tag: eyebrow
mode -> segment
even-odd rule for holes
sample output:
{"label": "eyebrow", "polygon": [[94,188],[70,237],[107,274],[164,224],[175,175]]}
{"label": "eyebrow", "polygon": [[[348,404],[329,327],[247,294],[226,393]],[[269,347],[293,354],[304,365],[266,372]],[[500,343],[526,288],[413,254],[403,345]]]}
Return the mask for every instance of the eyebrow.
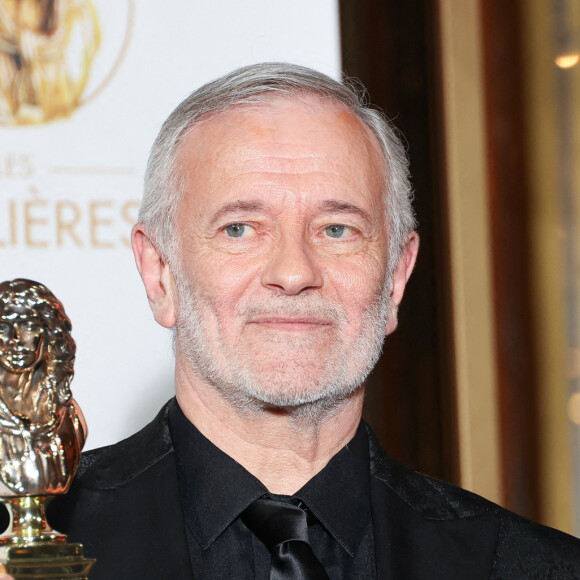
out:
{"label": "eyebrow", "polygon": [[265,206],[263,202],[259,201],[246,201],[238,200],[233,202],[228,203],[220,208],[213,216],[211,220],[211,224],[214,224],[222,219],[227,215],[239,213],[253,213],[265,211]]}
{"label": "eyebrow", "polygon": [[338,200],[325,200],[319,206],[322,211],[340,214],[356,214],[360,216],[369,223],[372,222],[371,216],[367,211],[352,203]]}
{"label": "eyebrow", "polygon": [[[238,200],[226,204],[219,209],[213,216],[211,220],[212,225],[218,222],[228,215],[244,213],[248,214],[262,212],[266,211],[266,206],[261,200],[250,200],[248,201]],[[373,222],[371,216],[367,211],[352,203],[340,200],[325,200],[319,206],[320,211],[338,214],[355,214],[359,216],[369,223]]]}

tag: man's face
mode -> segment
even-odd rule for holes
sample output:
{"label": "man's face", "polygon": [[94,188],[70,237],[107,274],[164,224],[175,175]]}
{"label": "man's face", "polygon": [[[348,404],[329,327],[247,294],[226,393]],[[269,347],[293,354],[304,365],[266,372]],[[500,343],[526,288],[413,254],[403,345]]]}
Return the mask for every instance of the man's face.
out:
{"label": "man's face", "polygon": [[177,349],[188,357],[194,376],[221,389],[226,396],[242,402],[289,406],[344,397],[360,385],[378,358],[387,326],[389,282],[386,278],[388,238],[382,194],[383,167],[378,143],[354,116],[338,105],[306,97],[302,102],[281,99],[254,109],[240,108],[220,114],[193,129],[180,146],[180,166],[187,186],[176,217],[180,271],[175,273],[179,293]]}
{"label": "man's face", "polygon": [[24,372],[34,366],[38,359],[42,337],[45,329],[36,317],[30,317],[14,311],[4,313],[0,318],[0,365],[9,372],[16,373]]}

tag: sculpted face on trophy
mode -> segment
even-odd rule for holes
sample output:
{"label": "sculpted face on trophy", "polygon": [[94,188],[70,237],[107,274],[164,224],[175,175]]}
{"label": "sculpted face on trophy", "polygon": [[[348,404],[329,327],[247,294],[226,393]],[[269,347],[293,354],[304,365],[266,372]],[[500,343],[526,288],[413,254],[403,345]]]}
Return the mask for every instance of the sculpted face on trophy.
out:
{"label": "sculpted face on trophy", "polygon": [[17,495],[50,495],[66,491],[74,474],[86,436],[86,427],[80,410],[72,397],[70,389],[76,345],[70,335],[70,322],[58,300],[41,284],[22,279],[0,283],[0,496],[7,497]]}
{"label": "sculpted face on trophy", "polygon": [[0,319],[0,364],[7,372],[19,374],[31,368],[38,360],[42,336],[45,330],[36,316],[27,317],[17,312],[7,312]]}

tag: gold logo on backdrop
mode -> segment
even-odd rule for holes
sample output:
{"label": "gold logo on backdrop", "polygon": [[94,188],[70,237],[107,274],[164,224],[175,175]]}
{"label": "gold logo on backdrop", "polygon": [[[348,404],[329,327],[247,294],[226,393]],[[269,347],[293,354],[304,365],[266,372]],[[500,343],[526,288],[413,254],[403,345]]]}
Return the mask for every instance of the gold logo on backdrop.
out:
{"label": "gold logo on backdrop", "polygon": [[[92,0],[0,0],[0,125],[20,125],[39,124],[70,116],[76,108],[101,89],[119,63],[120,55],[109,73],[96,89],[88,89],[94,94],[84,97],[101,43],[101,22]],[[129,21],[121,52],[125,50],[128,41],[131,15]]]}

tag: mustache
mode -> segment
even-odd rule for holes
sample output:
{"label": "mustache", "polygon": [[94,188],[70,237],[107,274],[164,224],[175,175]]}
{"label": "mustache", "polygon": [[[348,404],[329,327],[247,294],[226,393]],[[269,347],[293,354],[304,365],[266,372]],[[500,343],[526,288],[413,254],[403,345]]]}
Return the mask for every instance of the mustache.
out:
{"label": "mustache", "polygon": [[346,317],[343,310],[332,303],[317,296],[312,296],[295,299],[286,296],[281,299],[275,298],[257,301],[244,307],[238,312],[243,317],[250,320],[257,318],[270,317],[309,318],[325,320],[334,323],[339,323],[345,321]]}

